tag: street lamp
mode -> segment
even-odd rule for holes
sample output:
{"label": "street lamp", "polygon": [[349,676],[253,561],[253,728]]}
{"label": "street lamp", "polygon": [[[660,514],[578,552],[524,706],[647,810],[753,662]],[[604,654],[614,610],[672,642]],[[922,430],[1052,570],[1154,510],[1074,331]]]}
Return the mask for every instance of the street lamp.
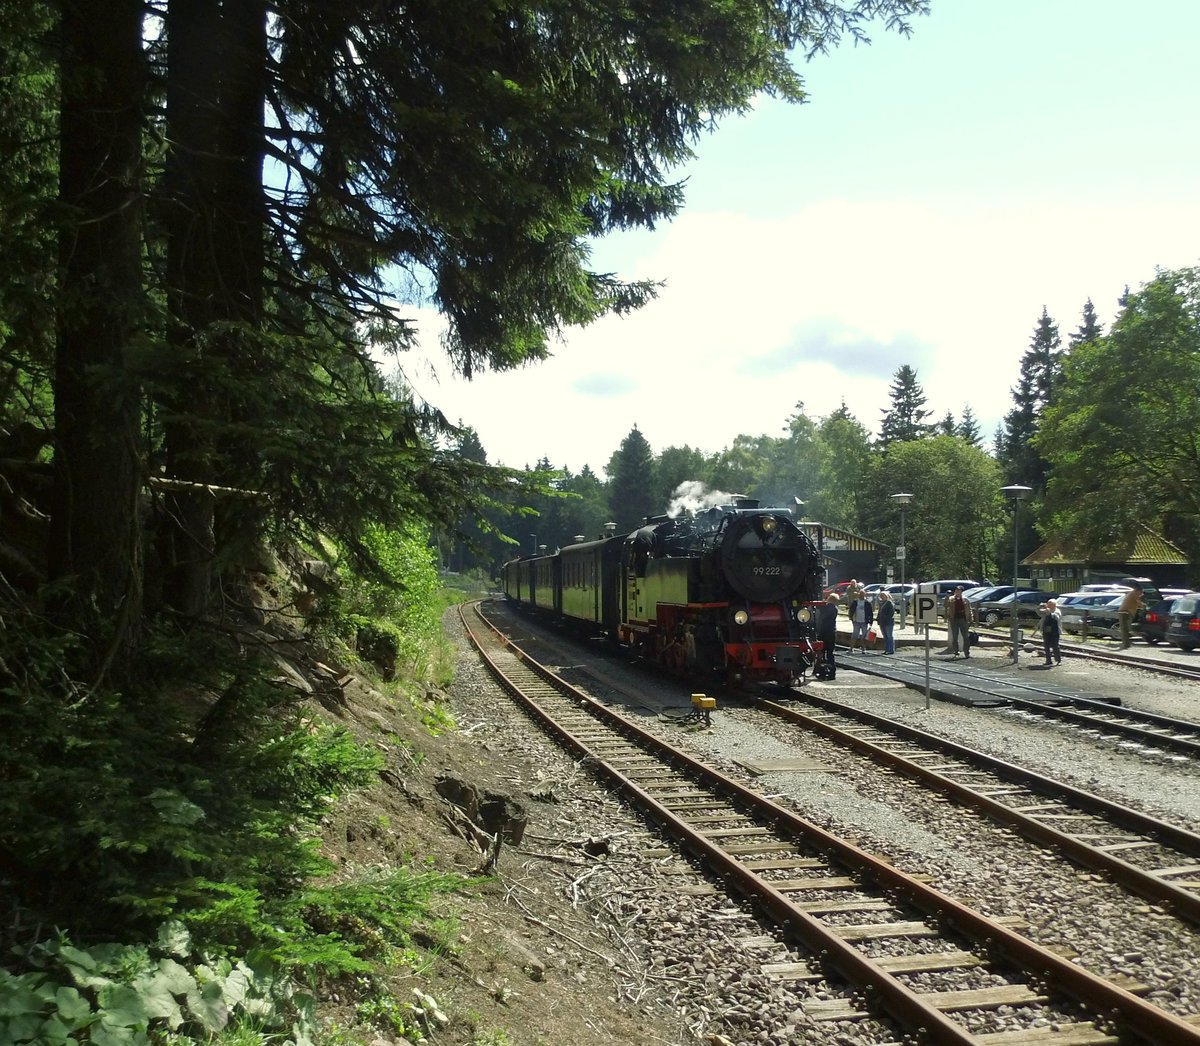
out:
{"label": "street lamp", "polygon": [[1013,504],[1013,532],[1014,536],[1013,555],[1013,596],[1011,633],[1012,651],[1012,661],[1015,666],[1019,663],[1019,625],[1017,597],[1019,564],[1018,543],[1019,525],[1019,506],[1021,501],[1026,499],[1033,489],[1019,484],[1002,487],[1001,491]]}
{"label": "street lamp", "polygon": [[536,556],[538,547],[537,544],[537,537],[536,532],[530,535],[532,541],[531,556]]}
{"label": "street lamp", "polygon": [[905,511],[908,504],[912,501],[913,497],[912,493],[897,493],[890,496],[892,501],[900,507],[900,518],[901,538],[900,543],[896,550],[896,556],[900,566],[901,602],[901,629],[905,629],[907,600],[905,598],[906,593],[903,587],[905,583],[906,545],[905,544]]}

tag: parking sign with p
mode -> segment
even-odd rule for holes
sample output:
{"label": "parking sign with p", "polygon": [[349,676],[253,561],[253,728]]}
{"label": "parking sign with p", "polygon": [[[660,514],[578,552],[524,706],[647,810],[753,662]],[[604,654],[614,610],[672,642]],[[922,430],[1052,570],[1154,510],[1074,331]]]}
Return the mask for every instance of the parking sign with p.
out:
{"label": "parking sign with p", "polygon": [[938,621],[937,604],[937,596],[931,586],[929,591],[924,590],[926,586],[921,586],[913,597],[913,616],[914,624],[918,626],[927,625],[936,625]]}

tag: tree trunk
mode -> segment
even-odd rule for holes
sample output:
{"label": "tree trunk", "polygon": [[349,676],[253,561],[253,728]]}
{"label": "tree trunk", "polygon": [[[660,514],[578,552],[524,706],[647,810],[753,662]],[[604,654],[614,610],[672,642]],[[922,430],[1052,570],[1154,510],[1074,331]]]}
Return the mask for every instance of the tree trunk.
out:
{"label": "tree trunk", "polygon": [[62,76],[60,194],[65,213],[61,244],[61,288],[55,382],[55,486],[50,557],[53,576],[76,579],[74,613],[81,616],[92,605],[100,617],[98,634],[95,621],[78,620],[97,641],[91,667],[101,674],[109,664],[124,664],[136,649],[142,613],[142,541],[138,507],[143,475],[143,459],[139,428],[141,392],[127,365],[125,350],[143,324],[141,262],[143,97],[145,88],[141,0],[66,0],[62,6]]}
{"label": "tree trunk", "polygon": [[[253,354],[251,335],[261,320],[265,210],[262,182],[266,52],[266,12],[256,0],[172,0],[168,14],[167,138],[171,147],[165,174],[169,335],[186,376],[168,409],[165,430],[168,469],[173,478],[235,486],[242,477],[231,475],[220,430],[234,418],[227,390]],[[169,601],[184,614],[198,616],[208,608],[219,541],[214,499],[209,494],[174,494],[168,515],[172,522],[167,587]]]}

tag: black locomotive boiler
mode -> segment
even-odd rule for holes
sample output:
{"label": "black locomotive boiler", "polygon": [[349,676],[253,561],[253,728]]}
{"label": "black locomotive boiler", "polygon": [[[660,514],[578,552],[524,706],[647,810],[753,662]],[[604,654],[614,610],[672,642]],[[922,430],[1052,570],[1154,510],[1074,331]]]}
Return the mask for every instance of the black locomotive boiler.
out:
{"label": "black locomotive boiler", "polygon": [[561,620],[601,629],[611,640],[676,673],[703,680],[791,684],[820,661],[820,646],[814,635],[814,603],[820,599],[823,579],[819,532],[815,543],[784,508],[759,508],[758,503],[743,498],[736,503],[676,517],[654,517],[634,532],[566,546],[553,554],[517,559],[504,566],[504,591],[509,600]]}

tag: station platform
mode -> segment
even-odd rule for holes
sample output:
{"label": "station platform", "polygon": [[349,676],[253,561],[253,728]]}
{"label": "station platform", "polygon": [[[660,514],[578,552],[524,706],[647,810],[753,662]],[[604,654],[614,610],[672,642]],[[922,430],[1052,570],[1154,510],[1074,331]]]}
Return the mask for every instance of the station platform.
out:
{"label": "station platform", "polygon": [[926,659],[926,629],[907,628],[894,630],[896,655],[884,655],[880,639],[865,653],[849,653],[850,629],[839,629],[837,658],[839,673],[852,670],[898,682],[909,688],[928,692],[931,698],[971,707],[997,707],[1017,700],[1056,705],[1084,699],[1119,706],[1120,699],[1090,691],[1060,666],[1046,669],[1039,644],[1029,653],[1025,648],[1033,644],[1028,634],[1023,634],[1022,650],[1016,665],[1012,661],[1010,635],[983,632],[971,658],[954,658],[944,653],[948,641],[945,627],[930,626]]}

